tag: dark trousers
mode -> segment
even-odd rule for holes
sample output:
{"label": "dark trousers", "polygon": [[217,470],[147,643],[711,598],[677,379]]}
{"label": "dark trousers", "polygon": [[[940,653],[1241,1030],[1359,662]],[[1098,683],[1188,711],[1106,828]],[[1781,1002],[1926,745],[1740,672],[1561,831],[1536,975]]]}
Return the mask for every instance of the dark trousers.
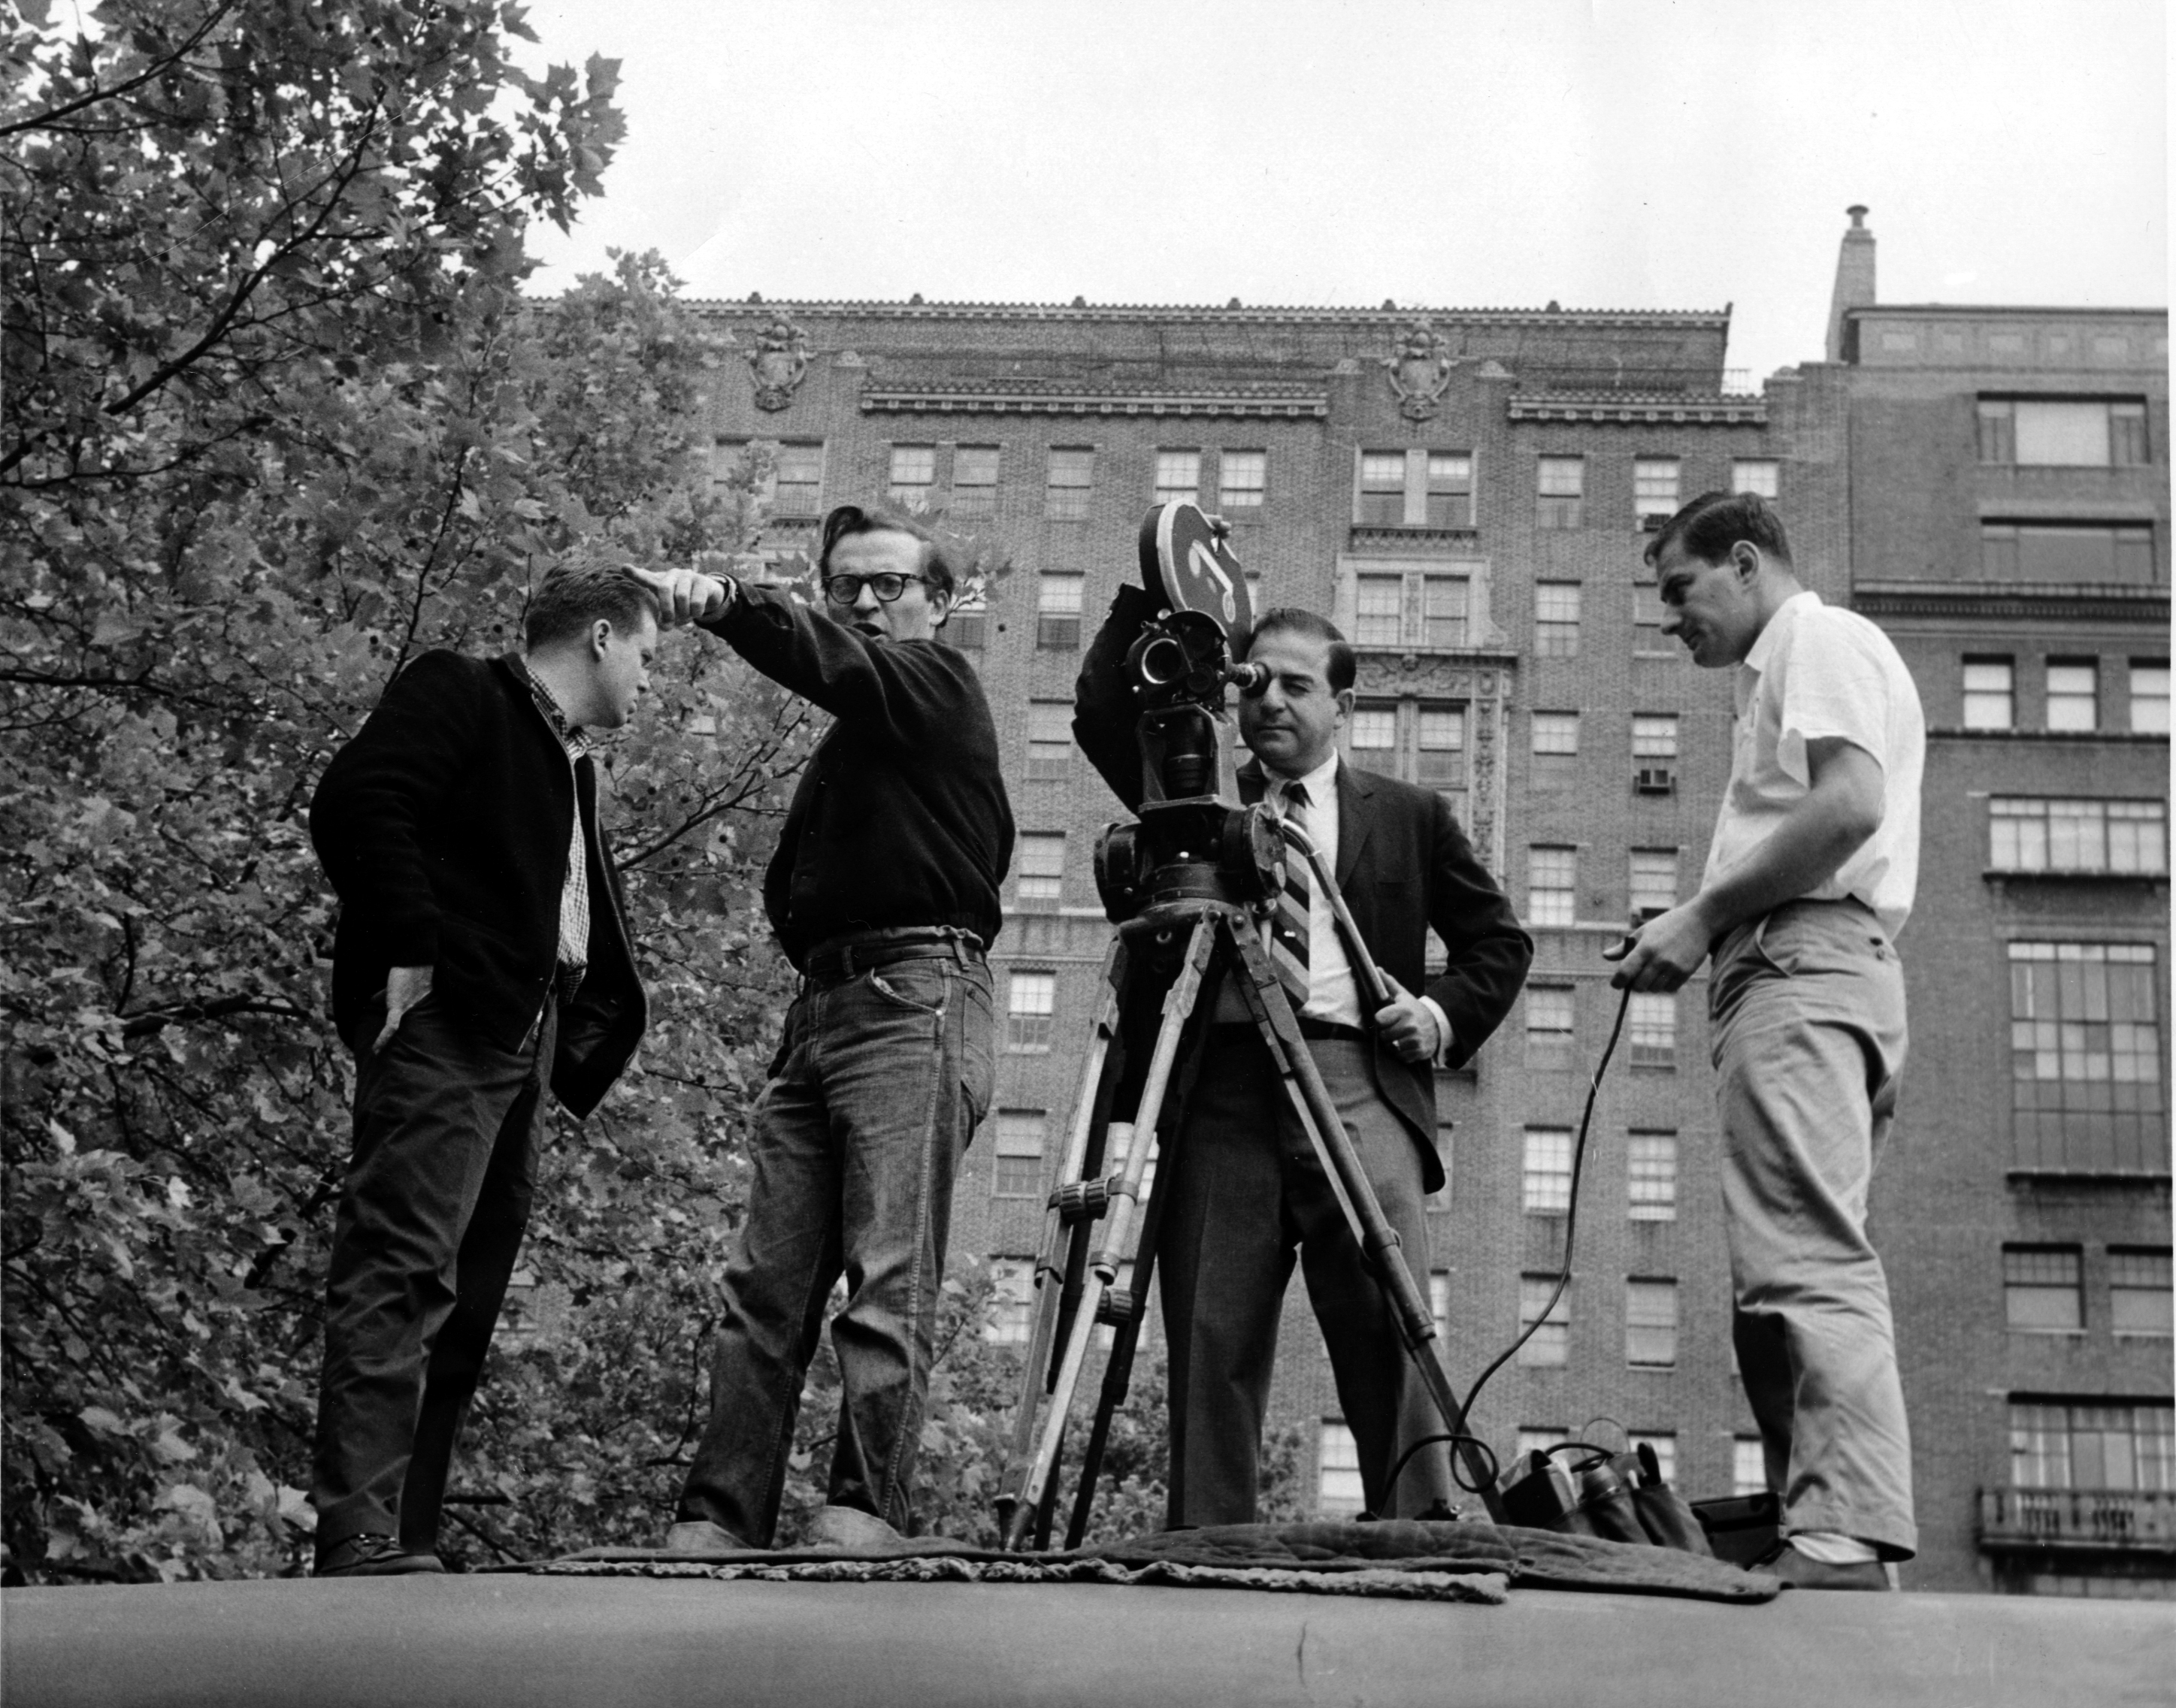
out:
{"label": "dark trousers", "polygon": [[358,1058],[353,1148],[337,1217],[326,1290],[325,1337],[313,1490],[319,1558],[344,1539],[364,1532],[394,1535],[411,1551],[433,1551],[453,1449],[481,1372],[526,1223],[534,1190],[539,1125],[556,1032],[556,1009],[549,1006],[527,1049],[501,1051],[453,1022],[434,995],[408,1012],[383,1049],[370,1049],[384,1017],[382,1000],[367,1007],[349,1041]]}
{"label": "dark trousers", "polygon": [[[1279,1319],[1296,1252],[1329,1353],[1344,1419],[1355,1437],[1368,1509],[1381,1516],[1414,1516],[1452,1492],[1446,1449],[1439,1443],[1417,1452],[1392,1492],[1388,1473],[1406,1446],[1444,1426],[1412,1367],[1394,1312],[1363,1261],[1311,1143],[1292,1110],[1265,1047],[1250,1028],[1210,1028],[1176,1155],[1157,1269],[1169,1341],[1170,1478],[1167,1521],[1173,1527],[1254,1521],[1261,1430],[1273,1370]],[[1308,1045],[1410,1268],[1424,1288],[1429,1269],[1423,1167],[1414,1137],[1374,1088],[1364,1044],[1330,1040]]]}
{"label": "dark trousers", "polygon": [[849,1293],[830,1326],[842,1386],[828,1501],[873,1513],[906,1532],[912,1525],[909,1494],[925,1413],[955,1173],[992,1096],[994,1072],[991,982],[987,966],[933,957],[901,961],[844,979],[808,981],[786,1019],[781,1062],[758,1103],[748,1217],[724,1280],[723,1320],[712,1351],[710,1417],[693,1456],[677,1516],[715,1522],[754,1546],[769,1546],[775,1530],[802,1390],[834,1283],[844,1274]]}

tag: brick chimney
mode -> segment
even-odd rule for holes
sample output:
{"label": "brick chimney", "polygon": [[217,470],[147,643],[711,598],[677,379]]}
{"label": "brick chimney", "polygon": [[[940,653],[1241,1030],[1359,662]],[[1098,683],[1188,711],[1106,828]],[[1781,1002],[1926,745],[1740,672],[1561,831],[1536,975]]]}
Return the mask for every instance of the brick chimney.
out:
{"label": "brick chimney", "polygon": [[1846,209],[1852,223],[1841,240],[1829,317],[1825,359],[1831,362],[1855,361],[1858,354],[1855,328],[1847,350],[1846,344],[1846,313],[1849,309],[1873,306],[1876,300],[1875,245],[1874,235],[1863,225],[1868,207],[1855,203]]}

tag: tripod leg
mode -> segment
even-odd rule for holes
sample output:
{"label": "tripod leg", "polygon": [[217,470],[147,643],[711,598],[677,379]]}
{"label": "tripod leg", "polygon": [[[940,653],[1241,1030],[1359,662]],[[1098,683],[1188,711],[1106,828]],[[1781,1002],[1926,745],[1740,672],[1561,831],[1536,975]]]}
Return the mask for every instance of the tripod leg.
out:
{"label": "tripod leg", "polygon": [[[1060,1438],[1085,1358],[1097,1310],[1123,1261],[1151,1146],[1138,1142],[1129,1147],[1123,1176],[1113,1186],[1101,1243],[1091,1259],[1080,1304],[1071,1322],[1038,1443],[1011,1517],[1004,1547],[1016,1548],[1053,1474]],[[1177,974],[1165,996],[1161,1019],[1135,1113],[1136,1130],[1154,1133],[1178,1053],[1181,1038],[1200,991],[1203,976],[1218,943],[1218,925],[1212,918],[1195,924]]]}
{"label": "tripod leg", "polygon": [[[1417,1285],[1320,1076],[1251,921],[1234,920],[1228,926],[1239,971],[1238,987],[1278,1067],[1288,1097],[1330,1181],[1353,1237],[1390,1305],[1413,1364],[1448,1432],[1466,1434],[1466,1418],[1435,1351],[1433,1314]],[[1482,1455],[1469,1441],[1460,1441],[1456,1449],[1492,1520],[1505,1521],[1500,1499]]]}
{"label": "tripod leg", "polygon": [[1085,1251],[1087,1223],[1068,1221],[1060,1212],[1060,1193],[1065,1186],[1080,1185],[1088,1168],[1102,1166],[1101,1125],[1107,1116],[1112,1087],[1106,1071],[1112,1060],[1127,973],[1127,953],[1123,937],[1113,936],[1102,968],[1102,990],[1094,1022],[1090,1050],[1079,1084],[1055,1190],[1051,1195],[1033,1279],[1035,1304],[1007,1458],[1008,1472],[994,1504],[1000,1534],[1007,1531],[1020,1499],[1032,1441],[1041,1394],[1047,1391],[1057,1374],[1051,1350],[1065,1326],[1060,1303],[1075,1266],[1069,1260],[1076,1246]]}

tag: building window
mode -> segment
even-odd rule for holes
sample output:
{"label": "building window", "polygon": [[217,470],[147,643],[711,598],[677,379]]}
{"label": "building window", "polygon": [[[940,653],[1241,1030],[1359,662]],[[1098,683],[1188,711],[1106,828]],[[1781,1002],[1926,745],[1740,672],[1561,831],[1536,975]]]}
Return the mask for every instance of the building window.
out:
{"label": "building window", "polygon": [[993,1343],[1025,1345],[1031,1337],[1034,1306],[1034,1261],[1028,1257],[993,1257],[989,1263],[993,1286],[986,1337]]}
{"label": "building window", "polygon": [[2008,949],[2011,984],[2013,1107],[2017,1168],[2072,1172],[2167,1174],[2168,1159],[2161,1077],[2156,950],[2149,944],[2012,941]]}
{"label": "building window", "polygon": [[1318,1454],[1318,1510],[1325,1516],[1349,1515],[1365,1509],[1365,1495],[1356,1440],[1350,1429],[1341,1421],[1325,1420],[1320,1426]]}
{"label": "building window", "polygon": [[2006,730],[2015,727],[2014,664],[2010,658],[1966,658],[1962,662],[1963,728]]}
{"label": "building window", "polygon": [[804,518],[821,516],[824,451],[823,443],[780,444],[775,453],[772,512],[781,518]]}
{"label": "building window", "polygon": [[1002,1109],[998,1112],[994,1147],[995,1162],[993,1195],[1004,1197],[1033,1197],[1041,1196],[1046,1112],[1039,1109]]}
{"label": "building window", "polygon": [[2090,732],[2097,729],[2097,664],[2094,659],[2048,659],[2046,668],[2046,728],[2051,731]]}
{"label": "building window", "polygon": [[1548,926],[1571,925],[1575,920],[1576,849],[1571,847],[1535,845],[1529,849],[1529,889],[1526,922],[1530,925]]}
{"label": "building window", "polygon": [[1634,653],[1635,657],[1674,658],[1678,653],[1662,632],[1661,614],[1658,608],[1647,605],[1644,600],[1635,606],[1634,615]]}
{"label": "building window", "polygon": [[1575,991],[1570,986],[1529,986],[1526,988],[1526,1059],[1529,1068],[1545,1070],[1568,1069],[1575,1065]]}
{"label": "building window", "polygon": [[1260,450],[1224,450],[1219,455],[1218,506],[1221,511],[1258,509],[1265,503],[1267,453]]}
{"label": "building window", "polygon": [[982,649],[987,643],[987,605],[981,594],[971,595],[963,604],[951,610],[941,628],[941,637],[949,644],[963,649]]}
{"label": "building window", "polygon": [[2010,1483],[2022,1488],[2162,1491],[2176,1489],[2176,1410],[2168,1401],[2112,1404],[2083,1401],[2013,1401],[2010,1405]]}
{"label": "building window", "polygon": [[2010,1331],[2075,1333],[2085,1327],[2081,1250],[2076,1247],[2049,1247],[2005,1244],[2002,1252],[2006,1321]]}
{"label": "building window", "polygon": [[1404,452],[1362,452],[1354,520],[1360,526],[1401,526],[1405,515],[1406,459]]}
{"label": "building window", "polygon": [[2141,466],[2148,461],[2143,402],[2109,400],[2077,401],[2017,399],[1981,399],[1978,408],[1980,460],[1986,463],[2037,466]]}
{"label": "building window", "polygon": [[1571,1199],[1572,1135],[1569,1129],[1528,1127],[1525,1132],[1522,1205],[1525,1214],[1561,1217],[1568,1212]]}
{"label": "building window", "polygon": [[1429,453],[1426,463],[1426,521],[1428,527],[1440,529],[1470,527],[1472,523],[1472,459],[1469,454]]}
{"label": "building window", "polygon": [[1069,775],[1073,747],[1071,726],[1072,708],[1069,702],[1055,701],[1034,701],[1029,706],[1029,778],[1035,780],[1063,780]]}
{"label": "building window", "polygon": [[1559,1426],[1520,1426],[1516,1432],[1515,1464],[1523,1468],[1529,1461],[1529,1456],[1537,1452],[1546,1454],[1553,1448],[1569,1442],[1571,1439],[1569,1433]]}
{"label": "building window", "polygon": [[1045,517],[1054,521],[1085,520],[1090,515],[1090,501],[1094,482],[1095,452],[1091,447],[1053,447],[1049,453],[1047,475]]}
{"label": "building window", "polygon": [[1395,706],[1370,705],[1356,707],[1348,721],[1349,762],[1360,768],[1386,776],[1395,776],[1397,769],[1398,712]]}
{"label": "building window", "polygon": [[1733,460],[1732,466],[1732,491],[1739,494],[1751,494],[1772,501],[1779,497],[1779,463],[1773,458],[1742,458]]}
{"label": "building window", "polygon": [[1037,577],[1038,605],[1036,641],[1037,648],[1058,650],[1077,648],[1080,643],[1085,577],[1081,573],[1044,571]]}
{"label": "building window", "polygon": [[2172,1253],[2168,1247],[2110,1247],[2108,1251],[2112,1329],[2118,1335],[2169,1337],[2176,1326],[2176,1293],[2172,1293]]}
{"label": "building window", "polygon": [[1398,575],[1361,574],[1356,577],[1356,626],[1353,643],[1361,646],[1395,646],[1402,643],[1403,577]]}
{"label": "building window", "polygon": [[1987,521],[1981,523],[1983,574],[1988,580],[2039,582],[2155,583],[2157,577],[2152,526],[2141,524],[2097,525]]}
{"label": "building window", "polygon": [[1433,1322],[1439,1344],[1448,1344],[1451,1290],[1450,1272],[1444,1270],[1432,1270],[1429,1276],[1429,1293]]}
{"label": "building window", "polygon": [[1630,916],[1637,923],[1676,906],[1678,856],[1678,849],[1636,849],[1630,850],[1629,882]]}
{"label": "building window", "polygon": [[1651,1449],[1654,1456],[1658,1472],[1664,1483],[1674,1486],[1676,1481],[1675,1434],[1667,1433],[1629,1432],[1627,1437],[1628,1449],[1635,1453],[1643,1445]]}
{"label": "building window", "polygon": [[1583,528],[1584,458],[1577,456],[1543,456],[1538,458],[1537,528],[1546,530],[1568,530]]}
{"label": "building window", "polygon": [[889,482],[890,499],[895,503],[917,509],[927,506],[935,479],[935,447],[928,444],[895,444],[891,447]]}
{"label": "building window", "polygon": [[1531,714],[1531,746],[1533,777],[1537,784],[1560,787],[1568,784],[1575,776],[1580,715],[1575,712],[1536,712]]}
{"label": "building window", "polygon": [[1019,838],[1015,852],[1015,869],[1017,873],[1016,906],[1021,911],[1055,911],[1061,903],[1065,838],[1063,832],[1024,832]]}
{"label": "building window", "polygon": [[1678,718],[1674,714],[1635,714],[1632,722],[1632,754],[1635,790],[1642,794],[1663,794],[1673,792],[1678,739]]}
{"label": "building window", "polygon": [[1024,1054],[1048,1053],[1052,1046],[1056,982],[1055,970],[1015,970],[1010,973],[1008,982],[1005,1046],[1009,1052]]}
{"label": "building window", "polygon": [[994,512],[1001,452],[998,447],[960,445],[954,453],[949,513],[960,518],[987,517]]}
{"label": "building window", "polygon": [[1625,1326],[1625,1353],[1627,1364],[1637,1367],[1667,1368],[1675,1364],[1678,1322],[1678,1285],[1673,1279],[1630,1279],[1626,1283]]}
{"label": "building window", "polygon": [[1679,489],[1680,465],[1678,458],[1635,458],[1634,489],[1635,517],[1645,525],[1650,518],[1667,518],[1680,508]]}
{"label": "building window", "polygon": [[1558,1278],[1555,1275],[1527,1273],[1520,1277],[1520,1326],[1521,1334],[1537,1323],[1531,1337],[1520,1348],[1516,1361],[1526,1365],[1564,1367],[1568,1362],[1569,1330],[1569,1286],[1551,1307],[1550,1296],[1556,1289]]}
{"label": "building window", "polygon": [[2166,805],[2162,801],[1997,797],[1989,802],[1990,867],[1996,871],[2164,874],[2167,870]]}
{"label": "building window", "polygon": [[1159,503],[1179,502],[1192,503],[1199,502],[1201,454],[1198,449],[1159,449],[1156,454],[1154,501]]}
{"label": "building window", "polygon": [[1756,1495],[1768,1491],[1764,1442],[1759,1435],[1739,1435],[1733,1438],[1733,1494],[1738,1497]]}
{"label": "building window", "polygon": [[1642,1221],[1673,1221],[1676,1220],[1678,1140],[1674,1132],[1632,1132],[1628,1138],[1628,1190],[1629,1219]]}
{"label": "building window", "polygon": [[1468,614],[1468,583],[1467,577],[1425,574],[1421,577],[1422,610],[1421,645],[1429,650],[1446,650],[1466,646]]}
{"label": "building window", "polygon": [[1677,997],[1673,993],[1634,993],[1629,999],[1627,1022],[1630,1066],[1674,1069]]}
{"label": "building window", "polygon": [[1535,583],[1536,653],[1542,657],[1569,658],[1577,656],[1581,604],[1581,588],[1579,583],[1541,581]]}
{"label": "building window", "polygon": [[1415,782],[1439,789],[1463,784],[1466,713],[1463,708],[1422,706],[1417,712],[1416,771]]}
{"label": "building window", "polygon": [[2133,733],[2169,734],[2169,668],[2168,659],[2130,659],[2130,727]]}

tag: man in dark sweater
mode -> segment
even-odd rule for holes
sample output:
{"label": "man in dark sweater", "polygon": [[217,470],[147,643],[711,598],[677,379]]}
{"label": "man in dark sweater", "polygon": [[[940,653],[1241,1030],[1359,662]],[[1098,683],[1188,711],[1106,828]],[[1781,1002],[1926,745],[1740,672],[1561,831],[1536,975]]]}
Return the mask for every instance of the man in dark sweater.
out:
{"label": "man in dark sweater", "polygon": [[422,653],[395,678],[360,733],[332,757],[310,807],[311,836],[342,905],[335,948],[335,1022],[358,1060],[352,1149],[330,1253],[313,1488],[318,1575],[374,1575],[440,1570],[435,1541],[452,1449],[476,1385],[526,1223],[546,1084],[579,1117],[594,1108],[629,1060],[647,1022],[617,877],[601,829],[587,731],[624,724],[644,691],[658,632],[651,595],[623,571],[577,570],[549,574],[530,605],[525,651],[484,662],[444,650]]}
{"label": "man in dark sweater", "polygon": [[712,1352],[710,1420],[696,1449],[667,1547],[690,1553],[771,1543],[801,1391],[834,1282],[844,1272],[850,1293],[831,1326],[843,1391],[825,1505],[806,1540],[881,1548],[911,1527],[908,1494],[923,1419],[955,1170],[991,1099],[994,1075],[992,987],[984,953],[1001,925],[998,896],[1015,836],[991,714],[975,668],[937,636],[956,594],[955,566],[922,523],[845,506],[825,518],[818,561],[826,609],[813,610],[782,592],[683,572],[651,578],[669,621],[693,617],[758,669],[835,717],[795,793],[764,888],[769,920],[803,980],[758,1108],[750,1200],[738,1249],[726,1272],[723,1323]]}

